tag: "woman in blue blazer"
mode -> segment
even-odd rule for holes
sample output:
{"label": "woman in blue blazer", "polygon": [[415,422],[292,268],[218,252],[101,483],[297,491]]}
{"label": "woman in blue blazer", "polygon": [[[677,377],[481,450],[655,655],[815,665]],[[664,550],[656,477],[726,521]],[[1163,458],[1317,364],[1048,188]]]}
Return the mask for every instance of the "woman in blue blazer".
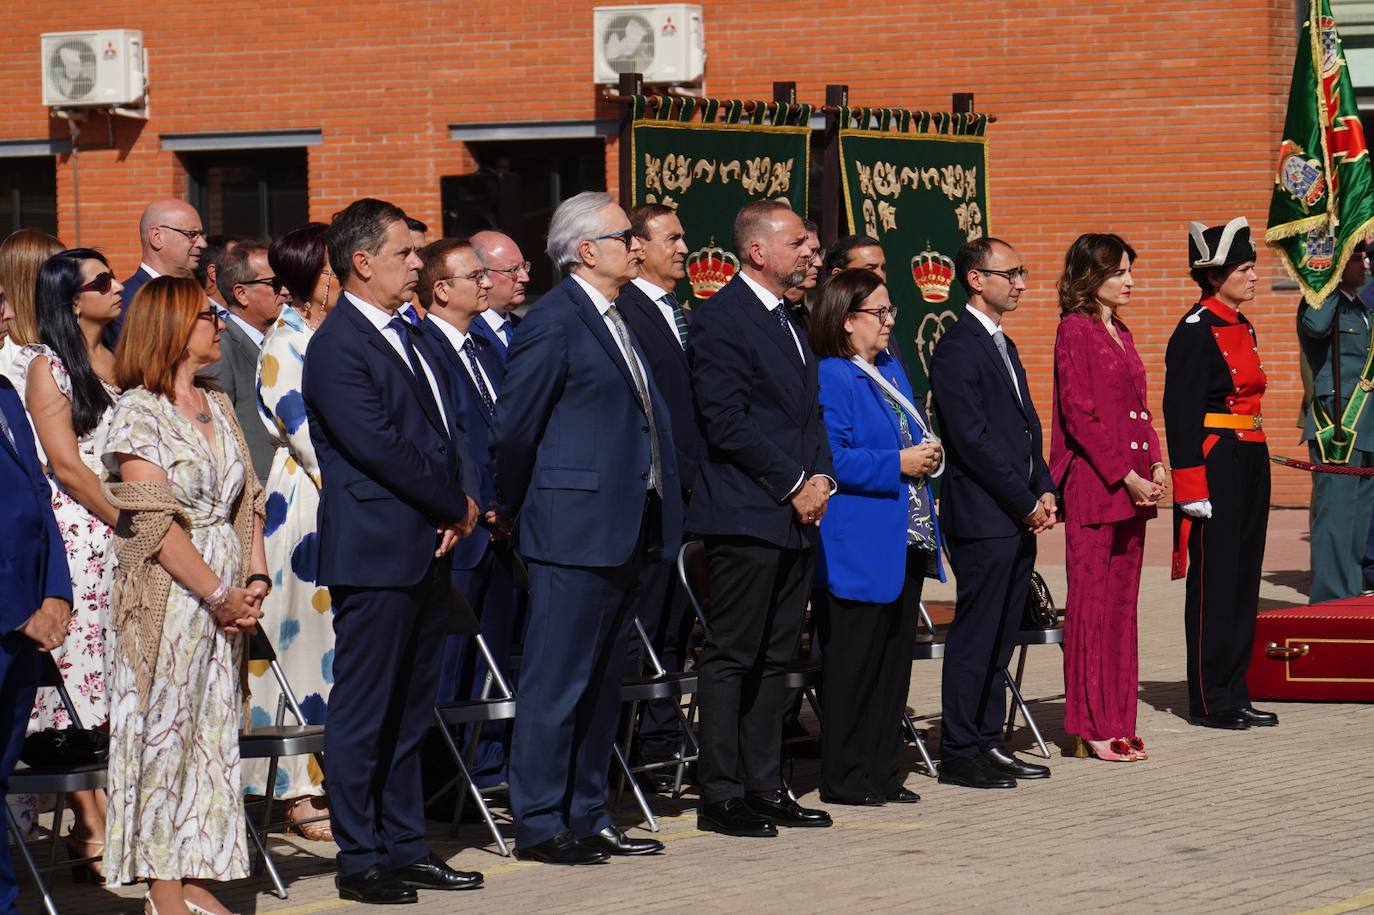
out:
{"label": "woman in blue blazer", "polygon": [[822,800],[828,803],[878,805],[888,801],[914,803],[919,797],[904,787],[900,763],[900,721],[907,697],[921,590],[927,574],[945,578],[939,550],[940,536],[929,479],[943,470],[943,453],[900,365],[886,349],[896,313],[880,278],[865,269],[848,269],[828,279],[808,322],[811,344],[819,360],[820,399],[838,486],[820,526],[822,558],[819,568],[824,597],[819,603],[819,631],[823,647],[826,713],[822,739]]}

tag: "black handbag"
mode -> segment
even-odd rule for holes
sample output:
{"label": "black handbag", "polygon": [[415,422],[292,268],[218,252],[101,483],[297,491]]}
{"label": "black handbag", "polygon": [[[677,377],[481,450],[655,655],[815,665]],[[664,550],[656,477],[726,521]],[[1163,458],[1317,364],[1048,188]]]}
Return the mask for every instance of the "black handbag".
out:
{"label": "black handbag", "polygon": [[1021,624],[1022,630],[1035,630],[1056,628],[1059,624],[1058,614],[1051,594],[1043,578],[1038,571],[1032,570],[1030,584]]}
{"label": "black handbag", "polygon": [[110,739],[108,734],[97,730],[69,727],[64,729],[50,728],[26,736],[21,747],[20,758],[28,766],[50,768],[67,768],[108,761]]}

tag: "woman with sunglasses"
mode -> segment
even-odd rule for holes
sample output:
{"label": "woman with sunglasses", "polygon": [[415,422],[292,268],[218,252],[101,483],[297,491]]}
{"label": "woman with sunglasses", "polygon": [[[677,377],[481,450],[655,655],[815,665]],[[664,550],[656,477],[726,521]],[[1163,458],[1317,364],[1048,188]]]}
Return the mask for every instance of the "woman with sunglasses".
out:
{"label": "woman with sunglasses", "polygon": [[940,537],[929,480],[943,470],[943,453],[903,369],[887,350],[896,313],[883,282],[869,269],[847,269],[825,281],[808,323],[809,338],[819,361],[820,400],[838,487],[820,524],[821,556],[816,585],[823,589],[818,615],[825,683],[821,799],[828,803],[862,805],[917,802],[920,797],[905,787],[901,763],[901,723],[908,691],[921,592],[926,576],[945,577],[939,551]]}
{"label": "woman with sunglasses", "polygon": [[[334,648],[333,613],[328,589],[316,583],[316,517],[320,499],[320,473],[300,392],[304,359],[310,339],[339,298],[341,288],[327,264],[324,223],[309,223],[276,239],[268,251],[269,267],[290,301],[265,337],[257,370],[256,400],[274,452],[266,482],[265,546],[268,570],[274,585],[263,604],[264,616],[279,635],[276,646],[278,659],[309,723],[324,724],[332,679],[331,662]],[[281,759],[272,793],[286,805],[286,816],[305,839],[332,841],[322,773],[311,756]],[[274,723],[281,690],[269,671],[253,670],[250,681],[253,725]],[[244,765],[244,782],[250,794],[267,794],[268,760],[252,760]]]}
{"label": "woman with sunglasses", "polygon": [[[120,314],[120,287],[103,255],[91,249],[65,249],[43,262],[37,274],[33,301],[36,341],[20,348],[10,368],[33,425],[40,454],[48,469],[54,512],[63,536],[73,587],[72,619],[66,643],[52,652],[83,727],[100,729],[109,721],[107,699],[109,603],[114,574],[113,528],[118,514],[101,491],[101,449],[119,391],[114,382],[114,354],[100,341],[105,327]],[[105,825],[105,797],[103,791],[81,791],[70,795],[75,821],[66,843],[73,861],[101,855]],[[68,715],[55,689],[40,689],[32,712],[30,731],[71,726]],[[99,867],[77,864],[72,870],[80,877]]]}

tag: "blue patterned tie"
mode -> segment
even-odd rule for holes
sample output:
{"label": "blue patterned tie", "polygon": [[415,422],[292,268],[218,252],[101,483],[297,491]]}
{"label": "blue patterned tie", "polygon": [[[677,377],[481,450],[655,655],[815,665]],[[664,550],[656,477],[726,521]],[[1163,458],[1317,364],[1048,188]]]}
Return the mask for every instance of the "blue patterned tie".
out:
{"label": "blue patterned tie", "polygon": [[513,341],[513,325],[509,318],[505,318],[501,324],[500,331],[504,345],[509,346]]}
{"label": "blue patterned tie", "polygon": [[685,317],[685,312],[673,294],[669,292],[664,295],[660,301],[669,307],[681,346],[685,349],[688,335],[688,324]]}
{"label": "blue patterned tie", "polygon": [[419,327],[421,320],[418,313],[412,305],[408,303],[401,308],[401,313],[414,327]]}
{"label": "blue patterned tie", "polygon": [[774,315],[780,325],[788,335],[790,339],[791,336],[790,324],[787,315],[785,302],[780,302],[773,310]]}
{"label": "blue patterned tie", "polygon": [[494,399],[482,373],[477,356],[476,346],[470,335],[463,343],[463,352],[467,356],[472,375],[480,396],[489,415],[494,415],[495,409]]}

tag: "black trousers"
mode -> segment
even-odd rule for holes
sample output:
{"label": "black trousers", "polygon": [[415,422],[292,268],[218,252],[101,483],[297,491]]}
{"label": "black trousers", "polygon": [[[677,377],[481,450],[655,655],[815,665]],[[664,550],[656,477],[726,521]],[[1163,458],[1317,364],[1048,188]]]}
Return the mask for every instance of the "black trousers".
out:
{"label": "black trousers", "polygon": [[1266,538],[1270,491],[1270,470],[1267,445],[1222,438],[1206,456],[1206,472],[1213,517],[1209,519],[1189,519],[1189,569],[1186,580],[1185,621],[1190,712],[1193,717],[1250,706],[1246,679],[1255,631],[1261,568]]}
{"label": "black trousers", "polygon": [[783,711],[785,665],[794,659],[814,570],[815,548],[785,549],[752,538],[733,536],[705,538],[712,592],[707,614],[707,632],[700,665],[701,760],[699,770],[702,801],[715,804],[754,791],[776,790],[780,785],[781,720]]}
{"label": "black trousers", "polygon": [[[640,575],[639,588],[632,610],[642,625],[661,664],[668,672],[680,672],[684,669],[686,645],[694,622],[685,591],[678,578],[675,561],[670,560],[647,564]],[[641,719],[636,744],[632,749],[633,757],[641,763],[672,759],[679,749],[682,740],[680,722],[676,709],[677,700],[665,699],[646,703],[641,708]],[[643,661],[642,645],[632,633],[629,640],[631,676],[639,676]]]}
{"label": "black trousers", "polygon": [[955,615],[947,636],[942,681],[941,758],[966,758],[1002,746],[1006,688],[1000,674],[1010,660],[1020,628],[1036,554],[1034,535],[1026,532],[1008,537],[986,538],[948,538],[948,553],[957,581]]}
{"label": "black trousers", "polygon": [[912,548],[908,553],[904,590],[894,602],[879,604],[848,600],[826,593],[819,603],[818,633],[824,647],[822,657],[825,685],[825,718],[821,744],[822,789],[828,800],[859,802],[866,796],[882,797],[903,786],[905,779],[901,767],[901,719],[909,691],[914,641],[928,552]]}

